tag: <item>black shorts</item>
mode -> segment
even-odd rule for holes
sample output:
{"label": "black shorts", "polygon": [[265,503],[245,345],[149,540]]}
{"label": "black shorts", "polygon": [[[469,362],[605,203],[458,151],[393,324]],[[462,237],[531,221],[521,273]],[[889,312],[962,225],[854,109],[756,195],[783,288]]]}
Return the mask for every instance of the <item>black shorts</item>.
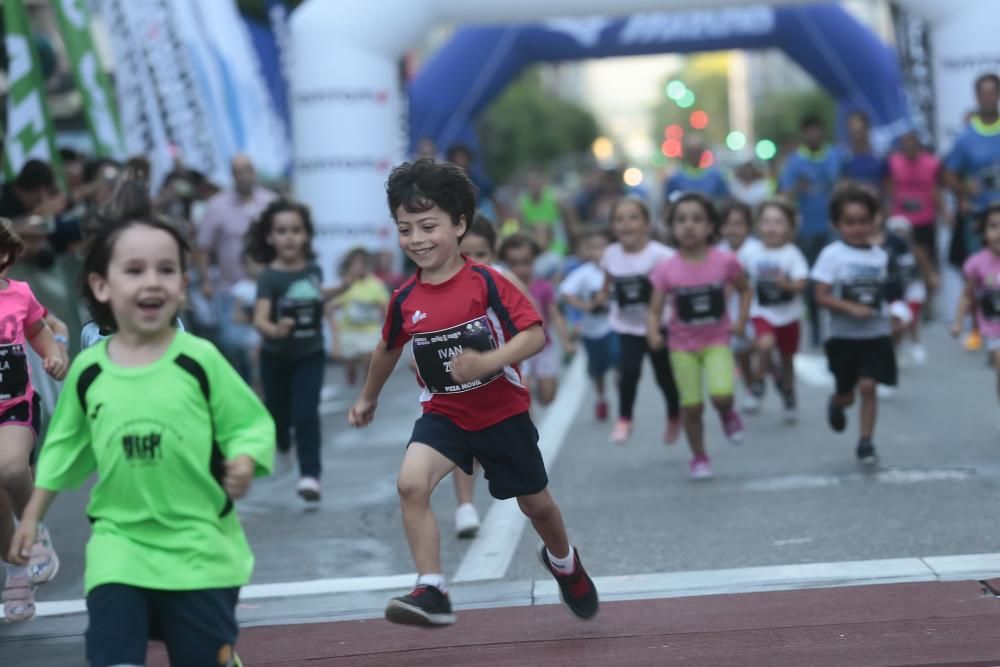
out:
{"label": "black shorts", "polygon": [[829,370],[834,375],[836,383],[836,393],[841,395],[852,393],[861,378],[873,379],[880,384],[895,386],[897,382],[897,371],[895,351],[891,338],[886,336],[867,339],[851,339],[837,338],[826,340],[825,347]]}
{"label": "black shorts", "polygon": [[104,667],[127,664],[145,665],[148,643],[151,639],[165,641],[172,667],[224,667],[231,664],[238,633],[235,610],[240,588],[209,589],[186,591],[169,591],[149,589],[120,584],[106,584],[95,587],[87,596],[89,624],[85,635],[87,660],[90,667]]}
{"label": "black shorts", "polygon": [[535,494],[545,489],[549,481],[538,445],[538,433],[528,413],[524,412],[505,419],[494,425],[478,431],[463,430],[447,417],[431,413],[423,414],[415,423],[409,443],[420,442],[439,452],[469,474],[473,473],[473,460],[479,460],[489,484],[489,491],[494,498],[502,499]]}
{"label": "black shorts", "polygon": [[912,239],[914,244],[922,248],[925,252],[933,265],[937,266],[938,262],[936,242],[937,236],[937,224],[927,224],[929,225],[914,226],[912,229]]}

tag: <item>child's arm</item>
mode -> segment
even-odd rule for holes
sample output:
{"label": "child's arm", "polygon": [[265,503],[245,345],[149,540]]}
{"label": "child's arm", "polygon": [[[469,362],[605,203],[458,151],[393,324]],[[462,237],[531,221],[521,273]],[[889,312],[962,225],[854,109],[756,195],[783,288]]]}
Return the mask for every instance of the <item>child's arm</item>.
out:
{"label": "child's arm", "polygon": [[[387,349],[385,341],[380,339],[373,353],[367,379],[359,397],[350,410],[348,416],[348,421],[351,426],[360,427],[366,426],[372,421],[380,393],[395,367],[403,351],[403,345],[391,350]],[[501,349],[508,347],[515,341],[516,337]]]}
{"label": "child's arm", "polygon": [[832,291],[832,286],[827,283],[817,281],[815,284],[815,299],[818,306],[839,312],[860,319],[865,319],[875,316],[875,311],[870,307],[865,305],[842,299],[833,296]]}
{"label": "child's arm", "polygon": [[956,337],[960,335],[962,331],[965,319],[970,311],[975,298],[973,282],[966,277],[965,283],[957,304],[955,318],[950,330],[952,335]]}
{"label": "child's arm", "polygon": [[742,336],[746,330],[750,307],[752,299],[752,291],[748,280],[745,273],[741,273],[732,283],[740,297],[740,307],[737,321],[733,323],[733,331],[738,335]]}
{"label": "child's arm", "polygon": [[506,366],[513,366],[538,353],[545,347],[545,334],[540,324],[535,324],[516,334],[505,344],[496,349],[484,353],[473,350],[466,350],[454,359],[451,374],[456,382],[463,383],[484,377]]}
{"label": "child's arm", "polygon": [[339,321],[337,317],[337,307],[334,305],[328,308],[327,316],[327,320],[331,335],[331,358],[336,359],[341,358],[341,330]]}
{"label": "child's arm", "polygon": [[38,524],[44,517],[51,504],[57,495],[57,492],[35,487],[28,503],[23,513],[19,524],[13,536],[7,556],[7,561],[13,564],[22,566],[27,565],[30,558],[30,551],[36,540]]}
{"label": "child's arm", "polygon": [[49,328],[44,319],[39,319],[27,329],[26,334],[30,344],[43,360],[43,368],[54,379],[61,380],[65,377],[68,366],[68,362],[54,337],[53,331]]}
{"label": "child's arm", "polygon": [[648,312],[647,313],[647,340],[651,348],[658,351],[664,347],[664,340],[661,319],[666,300],[666,292],[654,287],[651,294]]}
{"label": "child's arm", "polygon": [[548,321],[552,322],[559,336],[564,352],[571,355],[575,353],[576,347],[575,343],[572,338],[564,316],[556,301],[552,300],[549,304],[547,310],[547,315]]}
{"label": "child's arm", "polygon": [[256,329],[264,336],[269,338],[278,339],[287,337],[291,332],[294,327],[295,323],[294,319],[286,317],[282,318],[276,323],[270,321],[270,314],[272,306],[270,298],[258,298],[255,304],[253,323]]}

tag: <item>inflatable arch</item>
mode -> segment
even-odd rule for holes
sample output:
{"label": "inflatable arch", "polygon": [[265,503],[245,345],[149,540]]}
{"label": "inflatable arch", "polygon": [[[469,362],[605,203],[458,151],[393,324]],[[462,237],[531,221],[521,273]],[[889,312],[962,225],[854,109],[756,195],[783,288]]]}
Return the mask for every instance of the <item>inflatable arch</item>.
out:
{"label": "inflatable arch", "polygon": [[[552,17],[592,17],[582,21],[563,22],[551,42],[524,43],[519,56],[506,60],[507,82],[527,62],[543,59],[544,52],[581,53],[586,43],[620,34],[629,21],[612,21],[596,16],[608,11],[608,0],[505,0],[488,4],[463,0],[376,0],[349,8],[327,0],[308,0],[291,15],[291,103],[294,153],[293,184],[297,196],[312,207],[317,230],[317,249],[324,267],[332,267],[335,259],[353,244],[381,248],[391,243],[394,230],[384,204],[384,182],[390,168],[404,156],[410,140],[398,65],[400,57],[436,22],[482,25],[550,20],[542,29],[553,30]],[[971,82],[980,72],[1000,69],[1000,50],[995,35],[995,0],[966,0],[949,4],[938,0],[899,0],[930,23],[939,144],[945,145],[960,125],[964,112],[972,106]],[[853,51],[872,53],[883,74],[891,71],[883,51],[867,42],[844,44],[839,56],[811,59],[821,47],[814,36],[798,42],[776,28],[784,11],[774,10],[774,26],[755,35],[745,26],[724,41],[706,25],[700,35],[701,44],[685,47],[681,36],[670,37],[640,53],[671,50],[750,47],[769,43],[783,48],[841,99],[864,101],[880,124],[892,124],[901,114],[896,86],[879,91],[850,84],[852,78],[872,76],[869,63]],[[426,102],[414,88],[414,107],[415,133],[468,132],[467,123],[489,98],[480,92],[470,91],[467,111],[445,116],[432,101]],[[613,5],[622,14],[751,5],[759,12],[761,4],[752,0],[621,0]],[[513,39],[519,29],[494,30],[498,38]],[[501,57],[479,61],[483,69],[500,67]],[[841,68],[844,57],[860,64],[859,72]],[[492,75],[478,80],[494,80],[497,94],[504,76]],[[796,0],[777,0],[774,5],[803,5]]]}
{"label": "inflatable arch", "polygon": [[419,72],[410,86],[410,134],[412,150],[420,138],[433,137],[441,148],[459,140],[476,145],[471,121],[530,63],[538,61],[564,61],[598,57],[779,47],[847,108],[863,110],[872,119],[876,145],[885,145],[905,126],[908,116],[897,57],[878,37],[836,4],[790,7],[749,6],[710,11],[640,14],[621,20],[598,18],[565,18],[522,27],[473,27],[461,29]]}

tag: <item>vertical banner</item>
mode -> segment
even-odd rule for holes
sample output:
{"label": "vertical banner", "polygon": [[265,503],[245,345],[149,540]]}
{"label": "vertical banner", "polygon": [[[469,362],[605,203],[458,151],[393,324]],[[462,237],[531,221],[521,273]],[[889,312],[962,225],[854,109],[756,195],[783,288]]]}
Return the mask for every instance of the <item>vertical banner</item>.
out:
{"label": "vertical banner", "polygon": [[85,115],[93,144],[93,153],[99,157],[122,158],[124,154],[116,108],[107,76],[100,66],[90,33],[90,16],[85,0],[54,0],[53,4],[58,21],[59,28],[67,53],[77,87],[82,96]]}
{"label": "vertical banner", "polygon": [[53,128],[46,101],[46,91],[38,56],[33,43],[28,15],[23,0],[4,0],[3,8],[6,33],[5,44],[9,64],[7,73],[9,84],[6,114],[7,127],[6,131],[4,169],[7,179],[12,178],[28,160],[35,158],[49,163],[56,173],[59,180],[63,180],[62,166],[55,144]]}
{"label": "vertical banner", "polygon": [[906,10],[897,3],[893,3],[891,7],[897,50],[904,82],[904,89],[915,129],[923,142],[928,145],[935,145],[935,102],[932,57],[928,24],[924,19]]}

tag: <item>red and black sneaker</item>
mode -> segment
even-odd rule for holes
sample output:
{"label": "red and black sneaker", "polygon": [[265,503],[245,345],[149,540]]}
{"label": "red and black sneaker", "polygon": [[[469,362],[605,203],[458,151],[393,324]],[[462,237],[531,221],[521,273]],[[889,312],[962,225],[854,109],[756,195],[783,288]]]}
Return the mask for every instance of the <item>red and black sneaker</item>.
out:
{"label": "red and black sneaker", "polygon": [[393,623],[434,627],[449,625],[456,623],[456,616],[453,614],[448,594],[434,586],[426,585],[418,585],[409,594],[393,598],[388,604],[385,611],[385,619]]}
{"label": "red and black sneaker", "polygon": [[539,554],[539,559],[543,565],[555,579],[559,587],[561,601],[566,609],[579,618],[585,620],[593,618],[599,610],[599,601],[597,592],[593,582],[583,567],[580,558],[578,550],[574,549],[574,569],[572,574],[564,575],[554,570],[549,560],[546,547],[542,545]]}

